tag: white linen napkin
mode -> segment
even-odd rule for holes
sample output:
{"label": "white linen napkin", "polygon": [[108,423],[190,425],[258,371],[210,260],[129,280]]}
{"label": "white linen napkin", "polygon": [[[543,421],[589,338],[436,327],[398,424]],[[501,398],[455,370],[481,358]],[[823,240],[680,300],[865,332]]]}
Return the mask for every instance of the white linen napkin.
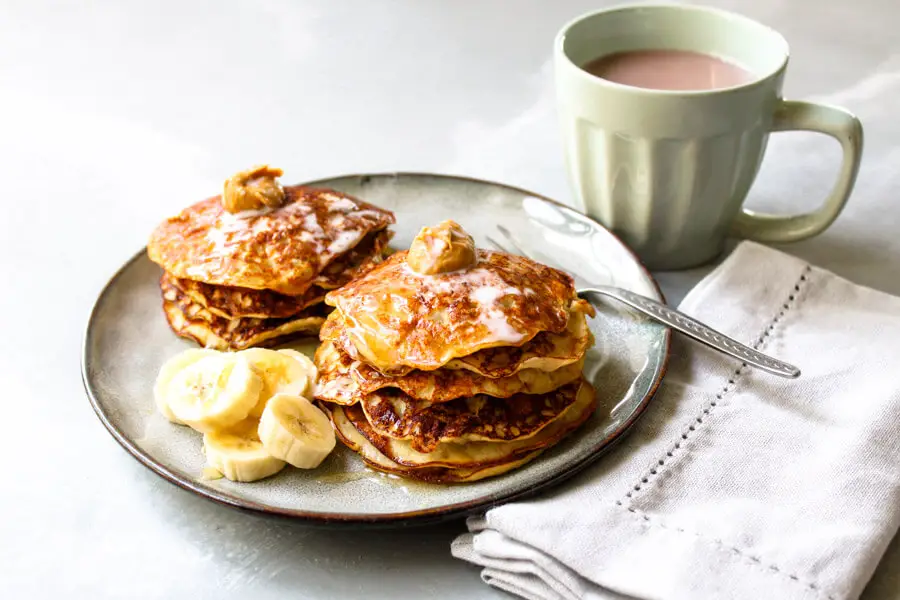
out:
{"label": "white linen napkin", "polygon": [[746,367],[675,335],[669,370],[660,392],[623,442],[598,463],[556,491],[539,498],[500,506],[468,521],[469,531],[453,541],[452,554],[483,567],[482,578],[489,584],[529,599],[623,598],[660,599],[730,598],[756,600],[763,598],[842,600],[859,596],[900,522],[900,298],[858,286],[789,255],[746,241],[684,299],[681,309],[714,327],[802,369],[801,379],[785,380]]}

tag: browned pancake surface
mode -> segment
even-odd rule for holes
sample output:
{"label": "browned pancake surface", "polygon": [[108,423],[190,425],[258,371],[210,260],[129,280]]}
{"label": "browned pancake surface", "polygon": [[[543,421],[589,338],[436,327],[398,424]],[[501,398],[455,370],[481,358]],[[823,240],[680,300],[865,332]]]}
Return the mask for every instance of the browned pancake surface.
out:
{"label": "browned pancake surface", "polygon": [[215,285],[187,279],[180,279],[165,273],[166,281],[176,287],[198,304],[202,305],[215,315],[227,318],[252,317],[259,318],[286,318],[297,314],[306,308],[323,300],[327,290],[338,287],[381,262],[392,232],[383,230],[368,234],[362,242],[326,267],[311,286],[302,294],[295,296],[286,295],[270,290],[258,290],[233,286]]}
{"label": "browned pancake surface", "polygon": [[583,365],[582,359],[553,371],[544,371],[537,369],[525,369],[504,377],[490,378],[468,369],[440,369],[432,371],[415,370],[399,375],[385,375],[368,365],[352,358],[340,350],[331,342],[326,340],[318,347],[315,358],[319,376],[316,397],[320,400],[342,404],[353,404],[364,396],[389,387],[397,388],[414,399],[436,403],[482,394],[504,398],[519,394],[544,394],[580,378]]}
{"label": "browned pancake surface", "polygon": [[347,339],[361,359],[385,373],[394,373],[410,368],[433,370],[458,357],[465,356],[486,348],[505,346],[522,346],[541,332],[559,333],[566,329],[570,312],[576,310],[592,313],[590,306],[576,296],[572,279],[568,274],[519,256],[477,249],[477,264],[464,270],[433,275],[420,275],[406,264],[406,252],[399,252],[364,275],[326,297],[327,303],[338,308],[343,323],[333,325],[347,334]]}
{"label": "browned pancake surface", "polygon": [[431,467],[413,467],[397,464],[384,455],[354,428],[345,416],[341,407],[326,405],[322,407],[332,420],[338,438],[348,447],[359,454],[366,465],[379,471],[429,483],[465,483],[499,475],[521,466],[538,456],[543,450],[537,450],[501,464],[463,468]]}
{"label": "browned pancake surface", "polygon": [[[522,346],[502,346],[484,349],[449,361],[441,368],[451,370],[466,370],[494,379],[508,377],[526,369],[553,371],[581,360],[594,341],[586,320],[585,312],[579,304],[571,314],[566,330],[560,333],[541,332]],[[349,338],[339,311],[335,310],[329,315],[320,332],[322,342],[330,342],[344,354],[361,363],[366,362]],[[381,372],[389,376],[398,376],[414,372],[414,367],[402,366]],[[330,368],[322,362],[320,369],[326,370]]]}
{"label": "browned pancake surface", "polygon": [[159,225],[148,242],[148,256],[175,277],[219,285],[256,289],[269,289],[287,295],[302,295],[337,256],[343,255],[362,241],[369,233],[382,230],[395,221],[392,213],[336,191],[296,186],[285,186],[285,204],[275,209],[231,214],[224,209],[218,196],[197,203]]}
{"label": "browned pancake surface", "polygon": [[161,280],[161,288],[163,295],[163,307],[168,323],[176,334],[193,340],[205,347],[221,350],[240,350],[254,346],[272,345],[300,335],[315,335],[324,321],[328,310],[327,306],[322,303],[316,304],[288,318],[261,319],[250,317],[230,319],[215,315],[201,305],[194,302],[176,287]]}
{"label": "browned pancake surface", "polygon": [[330,405],[329,410],[340,410],[354,429],[382,454],[398,465],[415,468],[426,467],[470,468],[504,464],[518,459],[525,455],[551,446],[576,429],[591,415],[596,407],[596,399],[593,388],[587,381],[582,380],[575,395],[575,400],[566,407],[558,417],[530,436],[509,441],[472,441],[464,443],[440,442],[427,452],[418,451],[410,440],[392,438],[380,434],[369,421],[361,405],[342,406]]}
{"label": "browned pancake surface", "polygon": [[413,449],[423,453],[432,452],[441,442],[508,441],[528,438],[559,417],[566,408],[574,403],[581,382],[566,385],[546,394],[516,394],[508,398],[498,398],[481,394],[437,404],[415,400],[396,388],[386,388],[362,397],[360,405],[371,428],[380,435],[396,439],[408,440]]}

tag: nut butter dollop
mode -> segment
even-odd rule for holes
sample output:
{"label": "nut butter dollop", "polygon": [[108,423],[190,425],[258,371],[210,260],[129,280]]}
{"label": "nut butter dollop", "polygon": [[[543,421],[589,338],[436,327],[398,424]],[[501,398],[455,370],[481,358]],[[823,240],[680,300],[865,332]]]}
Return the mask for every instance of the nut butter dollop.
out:
{"label": "nut butter dollop", "polygon": [[284,189],[276,179],[284,173],[281,169],[271,168],[267,165],[260,165],[238,173],[225,181],[222,197],[222,205],[229,213],[237,213],[241,211],[271,209],[281,206],[285,197]]}
{"label": "nut butter dollop", "polygon": [[446,220],[433,227],[424,227],[416,237],[411,245],[406,258],[407,263],[415,272],[425,275],[433,275],[461,270],[473,266],[476,262],[476,256],[474,240],[459,224],[452,220]]}

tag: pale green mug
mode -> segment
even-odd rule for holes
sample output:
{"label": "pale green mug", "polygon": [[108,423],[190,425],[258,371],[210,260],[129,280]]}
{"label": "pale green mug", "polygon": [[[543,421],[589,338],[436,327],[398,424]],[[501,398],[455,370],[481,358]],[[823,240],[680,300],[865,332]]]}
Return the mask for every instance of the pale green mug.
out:
{"label": "pale green mug", "polygon": [[[788,42],[777,32],[748,18],[721,10],[697,6],[637,4],[606,9],[576,18],[560,30],[554,46],[557,98],[568,171],[580,208],[619,235],[651,269],[676,269],[692,267],[714,259],[721,252],[728,235],[770,243],[796,241],[819,234],[836,219],[848,199],[857,175],[864,143],[859,119],[843,109],[812,103],[783,100],[780,93],[789,55]],[[822,207],[813,213],[784,216],[757,213],[741,208],[761,164],[770,131],[807,130],[826,134],[841,142],[843,159],[835,186]],[[619,85],[588,73],[581,66],[600,56],[633,50],[685,50],[708,54],[742,66],[754,76],[748,83],[728,88],[698,91],[666,91]]]}

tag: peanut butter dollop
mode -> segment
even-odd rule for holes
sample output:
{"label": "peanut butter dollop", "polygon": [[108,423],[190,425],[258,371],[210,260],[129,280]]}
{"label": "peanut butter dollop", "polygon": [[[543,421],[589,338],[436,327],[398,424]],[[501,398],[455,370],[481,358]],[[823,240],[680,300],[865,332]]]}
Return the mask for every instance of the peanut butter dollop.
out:
{"label": "peanut butter dollop", "polygon": [[452,272],[474,266],[476,257],[474,240],[459,224],[452,220],[446,220],[433,227],[424,227],[414,240],[406,257],[407,264],[415,271],[424,275],[431,275]]}
{"label": "peanut butter dollop", "polygon": [[281,169],[271,168],[267,165],[260,165],[238,173],[225,181],[222,199],[223,206],[228,212],[233,213],[249,210],[261,210],[265,208],[276,208],[282,205],[285,195],[283,188],[276,178],[284,174]]}

